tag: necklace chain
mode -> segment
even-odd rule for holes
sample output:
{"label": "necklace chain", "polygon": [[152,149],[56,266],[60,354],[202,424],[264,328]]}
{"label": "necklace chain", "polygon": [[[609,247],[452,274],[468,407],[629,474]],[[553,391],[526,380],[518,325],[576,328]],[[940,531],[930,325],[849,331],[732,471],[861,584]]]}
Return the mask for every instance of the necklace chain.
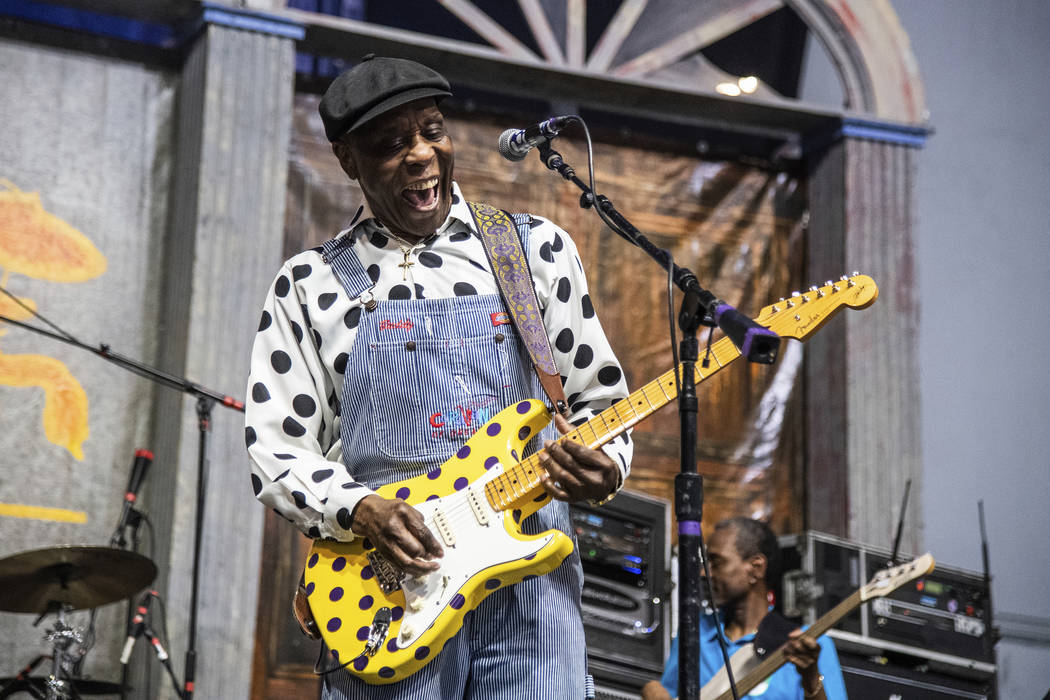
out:
{"label": "necklace chain", "polygon": [[406,241],[388,230],[382,233],[396,241],[404,257],[403,261],[397,265],[403,269],[403,281],[407,280],[407,276],[411,267],[415,265],[415,261],[411,259],[415,252],[426,245],[432,236],[428,236],[413,244]]}

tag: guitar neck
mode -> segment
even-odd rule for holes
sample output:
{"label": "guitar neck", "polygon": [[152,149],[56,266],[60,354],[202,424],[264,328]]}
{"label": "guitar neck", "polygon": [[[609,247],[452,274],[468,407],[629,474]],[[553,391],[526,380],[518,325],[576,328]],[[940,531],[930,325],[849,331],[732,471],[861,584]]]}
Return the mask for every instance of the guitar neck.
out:
{"label": "guitar neck", "polygon": [[[788,661],[782,646],[767,656],[762,661],[743,677],[736,680],[736,686],[739,696],[743,696],[768,677]],[[862,603],[861,591],[858,590],[834,607],[803,632],[802,636],[815,640],[837,624],[842,619]],[[733,700],[733,694],[731,689],[718,696],[717,700]]]}
{"label": "guitar neck", "polygon": [[[594,449],[609,442],[677,398],[676,368],[664,373],[582,425],[559,438],[558,442],[570,440]],[[543,492],[541,477],[546,473],[539,461],[541,451],[524,459],[488,483],[485,488],[487,498],[492,507],[501,511],[524,506]],[[741,356],[740,352],[728,338],[724,337],[711,345],[710,364],[706,368],[697,363],[695,367],[695,379],[698,384]]]}

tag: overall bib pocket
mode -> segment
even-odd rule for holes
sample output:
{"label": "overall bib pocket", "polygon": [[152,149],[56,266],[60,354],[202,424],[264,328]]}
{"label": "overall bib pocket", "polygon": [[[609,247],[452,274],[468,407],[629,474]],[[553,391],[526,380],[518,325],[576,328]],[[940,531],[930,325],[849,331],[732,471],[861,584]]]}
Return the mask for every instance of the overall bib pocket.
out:
{"label": "overall bib pocket", "polygon": [[498,343],[492,334],[461,338],[421,338],[371,343],[368,350],[370,400],[378,413],[373,420],[376,444],[380,452],[393,460],[406,461],[442,462],[454,453],[479,429],[506,405],[507,387],[517,380],[516,373],[508,364],[508,353],[517,351],[516,339],[505,332]]}

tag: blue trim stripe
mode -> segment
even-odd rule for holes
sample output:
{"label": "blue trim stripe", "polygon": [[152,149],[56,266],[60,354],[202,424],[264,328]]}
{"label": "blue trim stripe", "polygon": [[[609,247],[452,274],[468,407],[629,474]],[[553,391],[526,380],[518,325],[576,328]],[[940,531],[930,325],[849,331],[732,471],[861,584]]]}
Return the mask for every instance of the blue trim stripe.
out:
{"label": "blue trim stripe", "polygon": [[62,6],[31,0],[5,0],[0,6],[0,15],[31,22],[40,23],[141,44],[165,48],[174,48],[181,42],[181,34],[173,26]]}
{"label": "blue trim stripe", "polygon": [[924,146],[929,133],[929,129],[921,126],[906,125],[850,118],[843,120],[839,131],[842,136],[891,143],[919,148]]}
{"label": "blue trim stripe", "polygon": [[207,23],[277,36],[298,41],[304,40],[305,35],[305,29],[302,25],[284,18],[256,11],[217,5],[210,3],[203,3],[203,21]]}
{"label": "blue trim stripe", "polygon": [[300,24],[284,18],[255,11],[203,3],[201,16],[187,23],[164,24],[52,4],[35,0],[4,0],[0,5],[0,15],[12,18],[165,49],[176,48],[195,35],[197,28],[207,23],[301,41],[305,36],[305,28]]}

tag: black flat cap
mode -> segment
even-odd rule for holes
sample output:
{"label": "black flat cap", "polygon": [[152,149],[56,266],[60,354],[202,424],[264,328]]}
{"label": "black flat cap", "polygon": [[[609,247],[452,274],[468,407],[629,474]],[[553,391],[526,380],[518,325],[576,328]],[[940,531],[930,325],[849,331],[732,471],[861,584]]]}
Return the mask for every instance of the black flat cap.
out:
{"label": "black flat cap", "polygon": [[419,63],[405,59],[378,57],[368,54],[360,63],[339,75],[331,84],[320,101],[319,110],[328,139],[333,142],[345,133],[350,132],[383,113],[412,101],[427,97],[441,98],[452,95],[447,80],[437,72]]}

